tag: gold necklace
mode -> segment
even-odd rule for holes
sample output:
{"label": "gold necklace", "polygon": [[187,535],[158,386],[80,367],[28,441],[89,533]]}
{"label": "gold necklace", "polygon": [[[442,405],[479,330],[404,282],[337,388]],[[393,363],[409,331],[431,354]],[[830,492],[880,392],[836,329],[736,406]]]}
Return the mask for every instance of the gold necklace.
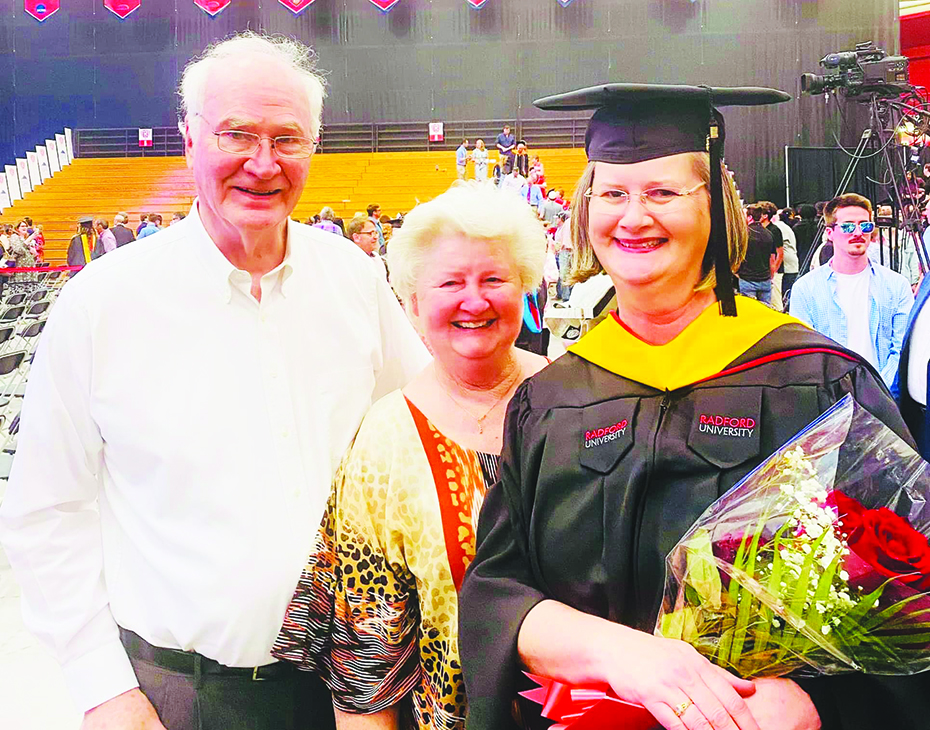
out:
{"label": "gold necklace", "polygon": [[479,434],[483,434],[483,425],[485,420],[501,403],[510,394],[516,384],[520,382],[518,369],[518,374],[516,379],[492,405],[487,410],[484,414],[479,417],[476,416],[457,399],[452,394],[449,390],[443,389],[448,398],[463,412],[476,422]]}

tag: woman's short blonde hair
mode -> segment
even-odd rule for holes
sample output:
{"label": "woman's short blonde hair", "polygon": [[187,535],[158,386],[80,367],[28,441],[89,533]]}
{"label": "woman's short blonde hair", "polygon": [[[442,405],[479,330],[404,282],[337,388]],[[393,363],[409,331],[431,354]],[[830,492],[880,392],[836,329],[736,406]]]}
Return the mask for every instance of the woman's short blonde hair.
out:
{"label": "woman's short blonde hair", "polygon": [[459,235],[467,240],[491,241],[504,244],[512,256],[524,292],[535,291],[541,283],[547,248],[544,228],[529,205],[513,192],[499,190],[489,183],[469,182],[455,182],[450,189],[428,202],[418,205],[405,217],[401,228],[395,229],[387,255],[392,285],[402,299],[407,302],[414,293],[427,255],[436,239]]}
{"label": "woman's short blonde hair", "polygon": [[[594,180],[595,162],[589,162],[577,184],[574,194],[571,227],[573,254],[571,267],[568,278],[570,283],[580,283],[604,270],[596,256],[588,235],[589,199],[583,194],[591,188]],[[731,270],[736,273],[745,258],[748,236],[748,230],[745,217],[735,185],[725,166],[721,165],[727,235]],[[710,178],[710,163],[708,153],[695,152],[690,154],[694,172],[709,190]],[[714,269],[705,263],[705,269],[695,291],[700,291],[714,288],[716,281]]]}

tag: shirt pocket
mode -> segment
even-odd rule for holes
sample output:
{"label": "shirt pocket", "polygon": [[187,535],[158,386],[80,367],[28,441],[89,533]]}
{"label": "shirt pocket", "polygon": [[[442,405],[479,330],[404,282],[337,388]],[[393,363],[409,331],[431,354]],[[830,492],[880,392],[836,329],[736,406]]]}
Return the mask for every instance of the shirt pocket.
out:
{"label": "shirt pocket", "polygon": [[582,431],[579,438],[579,461],[582,466],[600,473],[605,474],[613,470],[618,462],[633,446],[635,422],[639,403],[639,399],[623,399],[609,401],[582,408]]}
{"label": "shirt pocket", "polygon": [[693,418],[687,442],[689,448],[711,464],[722,469],[729,469],[758,456],[760,448],[762,389],[755,387],[710,389],[696,393],[693,398],[694,408]]}

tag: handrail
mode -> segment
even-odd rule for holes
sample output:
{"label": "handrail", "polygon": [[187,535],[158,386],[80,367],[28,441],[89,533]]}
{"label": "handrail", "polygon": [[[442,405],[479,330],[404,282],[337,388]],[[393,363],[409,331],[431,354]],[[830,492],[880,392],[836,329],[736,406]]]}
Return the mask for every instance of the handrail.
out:
{"label": "handrail", "polygon": [[[444,139],[440,141],[429,141],[428,122],[338,123],[323,125],[318,153],[329,153],[454,150],[464,137],[473,142],[478,138],[484,138],[488,148],[493,152],[495,139],[504,124],[509,124],[518,140],[525,137],[530,146],[556,148],[583,148],[587,117],[564,117],[510,121],[506,120],[477,120],[444,122]],[[177,127],[155,127],[153,131],[152,147],[138,147],[138,128],[95,128],[77,129],[74,133],[74,157],[161,157],[182,155],[184,151],[183,137]],[[537,144],[540,139],[546,140],[544,145]]]}

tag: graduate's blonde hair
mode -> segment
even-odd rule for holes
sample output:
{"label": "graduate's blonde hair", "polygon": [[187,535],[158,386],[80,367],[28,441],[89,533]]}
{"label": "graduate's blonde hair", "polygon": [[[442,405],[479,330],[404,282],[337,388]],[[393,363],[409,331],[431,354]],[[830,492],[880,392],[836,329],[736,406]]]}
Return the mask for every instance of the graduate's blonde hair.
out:
{"label": "graduate's blonde hair", "polygon": [[[568,278],[569,283],[580,283],[604,270],[596,256],[588,235],[589,207],[590,199],[584,195],[594,184],[595,162],[589,162],[577,184],[574,193],[571,220],[571,230],[573,250],[572,262]],[[748,238],[748,228],[735,184],[726,168],[721,163],[721,171],[730,266],[733,273],[737,272],[745,257]],[[695,152],[689,153],[695,175],[710,188],[710,162],[708,153]],[[716,284],[714,269],[711,264],[694,290],[698,291],[713,289]]]}

